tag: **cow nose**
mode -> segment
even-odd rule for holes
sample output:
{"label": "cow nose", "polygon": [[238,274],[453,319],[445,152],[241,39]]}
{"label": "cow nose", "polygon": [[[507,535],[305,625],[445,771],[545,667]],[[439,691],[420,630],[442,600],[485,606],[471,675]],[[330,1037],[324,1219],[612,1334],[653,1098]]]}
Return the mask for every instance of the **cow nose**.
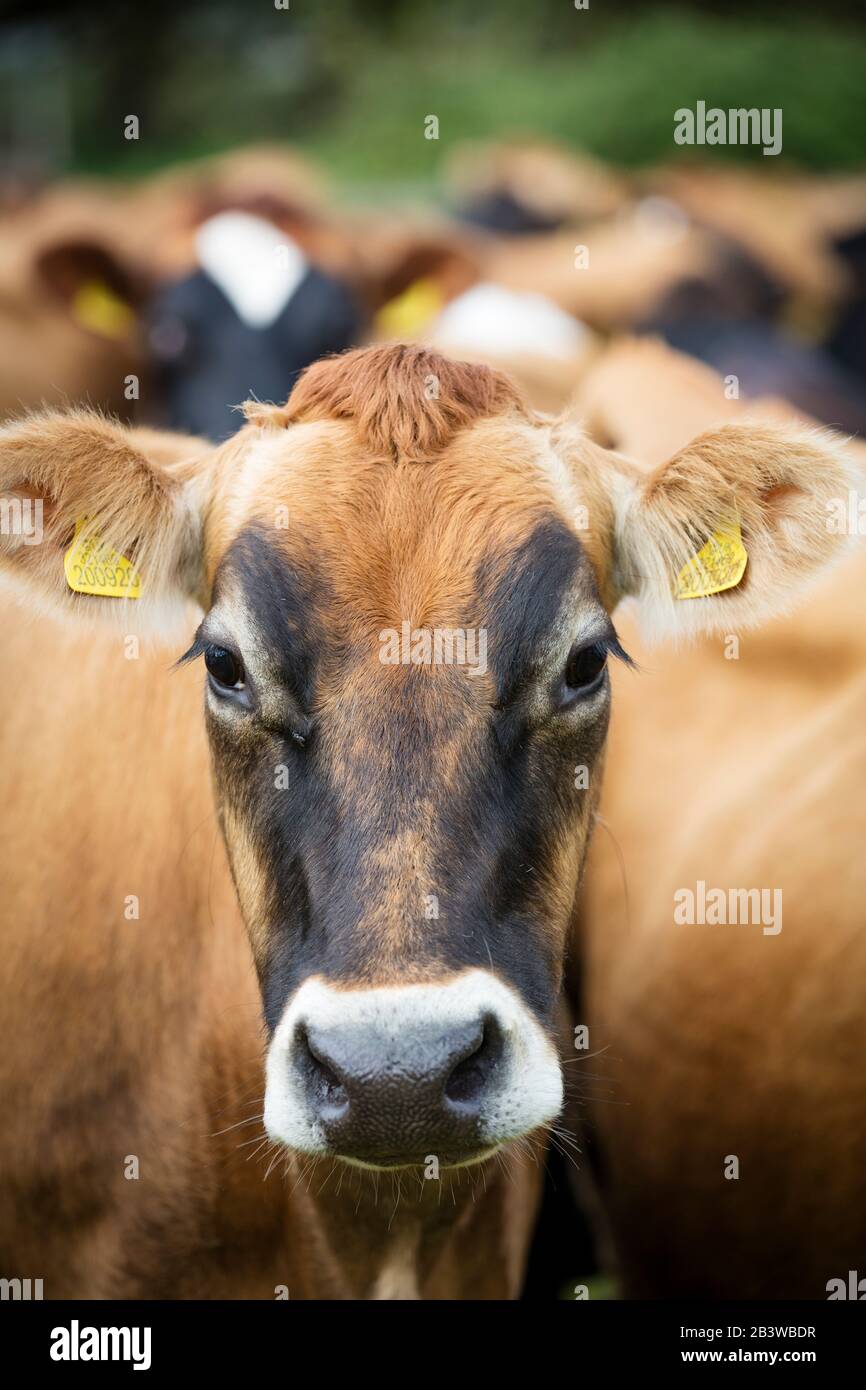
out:
{"label": "cow nose", "polygon": [[483,1160],[505,1144],[551,1122],[560,1111],[563,1097],[562,1070],[552,1038],[514,988],[489,971],[473,967],[453,976],[403,984],[337,984],[313,975],[295,991],[274,1031],[267,1052],[264,1122],[267,1135],[301,1155],[352,1159],[378,1167],[424,1164],[426,1178],[429,1157],[449,1165]]}
{"label": "cow nose", "polygon": [[503,1053],[503,1034],[494,1014],[484,1013],[459,1023],[449,1022],[448,1026],[407,1026],[405,1033],[368,1026],[317,1025],[312,1018],[298,1024],[293,1051],[310,1106],[331,1152],[377,1165],[423,1163],[433,1154],[442,1162],[454,1163],[485,1148],[480,1138],[486,1098]]}

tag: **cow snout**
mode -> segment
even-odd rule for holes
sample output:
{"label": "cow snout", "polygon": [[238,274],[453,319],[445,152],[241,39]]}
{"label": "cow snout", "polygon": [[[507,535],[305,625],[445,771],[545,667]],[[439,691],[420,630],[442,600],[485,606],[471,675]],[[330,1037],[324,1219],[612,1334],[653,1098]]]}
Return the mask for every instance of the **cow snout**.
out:
{"label": "cow snout", "polygon": [[442,1166],[479,1161],[507,1142],[553,1120],[562,1104],[562,1078],[557,1050],[547,1032],[517,991],[487,970],[471,969],[442,981],[378,987],[343,987],[312,976],[295,992],[274,1032],[268,1051],[264,1119],[268,1135],[300,1153],[334,1157],[378,1168],[423,1164],[435,1157]]}
{"label": "cow snout", "polygon": [[323,1027],[312,1021],[298,1025],[293,1051],[296,1066],[301,1069],[311,1111],[315,1114],[329,1147],[342,1155],[373,1163],[422,1162],[434,1153],[442,1161],[457,1160],[484,1148],[483,1121],[486,1098],[494,1093],[496,1068],[502,1060],[505,1042],[496,1016],[488,1013],[442,1027],[432,1020],[409,1021],[397,1035],[373,1025],[335,1024]]}

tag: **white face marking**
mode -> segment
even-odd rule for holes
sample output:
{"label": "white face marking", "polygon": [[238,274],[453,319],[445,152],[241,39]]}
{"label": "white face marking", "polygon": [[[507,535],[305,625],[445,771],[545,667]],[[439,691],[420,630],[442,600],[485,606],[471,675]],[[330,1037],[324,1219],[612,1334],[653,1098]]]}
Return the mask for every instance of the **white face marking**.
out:
{"label": "white face marking", "polygon": [[307,270],[307,262],[299,248],[292,240],[267,221],[242,212],[224,212],[210,218],[197,229],[195,246],[200,267],[220,289],[232,305],[241,320],[252,328],[263,329],[274,323],[296,291]]}
{"label": "white face marking", "polygon": [[563,1096],[562,1074],[556,1051],[542,1028],[516,992],[487,970],[473,969],[445,983],[339,990],[314,977],[306,981],[291,1000],[275,1031],[267,1054],[264,1123],[270,1137],[305,1154],[327,1154],[331,1152],[292,1062],[293,1042],[299,1023],[322,1028],[340,1027],[350,1039],[354,1032],[368,1049],[373,1035],[385,1058],[400,1054],[412,1038],[413,1028],[434,1024],[444,1032],[488,1013],[495,1017],[504,1041],[503,1060],[484,1104],[480,1140],[487,1146],[482,1158],[509,1141],[553,1120],[561,1108]]}
{"label": "white face marking", "polygon": [[450,302],[431,326],[430,335],[436,345],[448,350],[470,350],[498,355],[522,353],[567,360],[585,349],[590,335],[584,325],[541,294],[513,291],[490,282],[476,285]]}

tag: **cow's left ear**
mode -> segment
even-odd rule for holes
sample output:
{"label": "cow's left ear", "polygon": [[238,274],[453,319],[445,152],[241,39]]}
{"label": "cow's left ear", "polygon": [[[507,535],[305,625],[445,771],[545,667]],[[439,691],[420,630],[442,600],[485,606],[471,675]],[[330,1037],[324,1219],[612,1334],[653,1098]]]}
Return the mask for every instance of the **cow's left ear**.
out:
{"label": "cow's left ear", "polygon": [[0,574],[13,580],[26,602],[96,620],[120,620],[128,632],[170,628],[201,588],[203,491],[211,445],[190,437],[121,427],[89,411],[49,412],[0,428]]}
{"label": "cow's left ear", "polygon": [[151,288],[145,273],[127,264],[107,247],[93,241],[80,239],[57,242],[41,249],[35,259],[35,270],[38,281],[65,310],[80,328],[99,337],[125,342],[134,330],[138,314]]}
{"label": "cow's left ear", "polygon": [[619,597],[633,596],[639,602],[643,623],[651,635],[722,631],[754,625],[790,607],[803,587],[852,544],[845,521],[851,494],[863,486],[862,474],[840,440],[826,430],[759,424],[726,425],[703,434],[650,474],[624,464],[617,466],[612,490],[615,511],[614,588]]}

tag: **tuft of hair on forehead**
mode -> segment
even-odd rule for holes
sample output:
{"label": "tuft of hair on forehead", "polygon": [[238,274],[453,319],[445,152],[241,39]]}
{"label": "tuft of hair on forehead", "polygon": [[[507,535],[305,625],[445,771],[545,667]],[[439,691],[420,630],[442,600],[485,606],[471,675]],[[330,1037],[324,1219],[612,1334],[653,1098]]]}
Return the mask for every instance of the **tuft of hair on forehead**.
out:
{"label": "tuft of hair on forehead", "polygon": [[319,360],[304,371],[284,408],[250,402],[244,412],[252,423],[286,426],[306,421],[337,419],[351,422],[373,456],[421,463],[443,452],[460,430],[478,420],[514,411],[528,419],[528,411],[518,390],[504,375],[484,365],[455,361],[419,345],[390,344],[357,349]]}

